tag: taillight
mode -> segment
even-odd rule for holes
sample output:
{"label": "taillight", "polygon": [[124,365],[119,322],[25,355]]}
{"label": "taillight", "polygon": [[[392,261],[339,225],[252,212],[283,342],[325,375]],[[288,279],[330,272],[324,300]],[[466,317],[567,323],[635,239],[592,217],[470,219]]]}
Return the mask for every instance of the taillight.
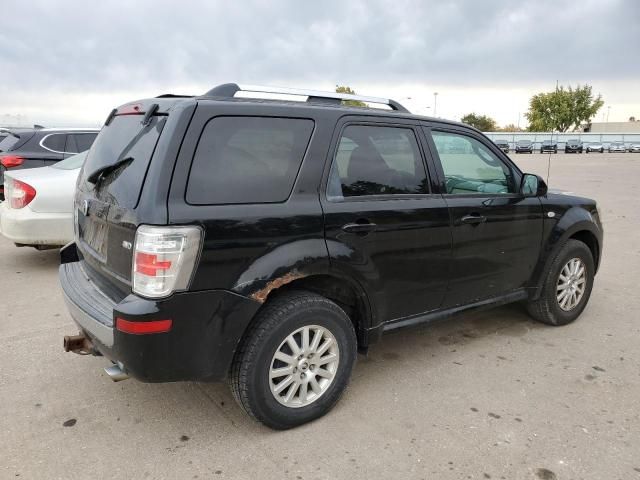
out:
{"label": "taillight", "polygon": [[200,228],[195,226],[165,227],[142,225],[137,229],[133,254],[132,282],[133,292],[145,297],[158,298],[170,295],[175,291],[184,290],[188,288],[197,258],[200,251],[202,232]]}
{"label": "taillight", "polygon": [[16,155],[4,155],[0,160],[0,164],[1,164],[6,168],[11,168],[19,166],[23,164],[24,160],[24,158],[20,156]]}
{"label": "taillight", "polygon": [[5,194],[5,199],[9,201],[12,209],[19,209],[24,207],[32,201],[36,195],[36,190],[29,184],[13,179],[9,179],[9,181],[5,184],[7,188]]}

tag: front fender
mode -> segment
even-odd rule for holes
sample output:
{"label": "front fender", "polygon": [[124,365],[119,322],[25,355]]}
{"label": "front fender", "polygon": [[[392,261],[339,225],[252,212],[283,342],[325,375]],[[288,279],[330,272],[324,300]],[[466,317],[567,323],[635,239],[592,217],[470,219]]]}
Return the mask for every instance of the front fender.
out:
{"label": "front fender", "polygon": [[271,291],[281,287],[293,281],[312,275],[329,273],[329,261],[326,247],[323,237],[296,241],[280,245],[253,261],[238,278],[231,290],[239,294],[263,303]]}
{"label": "front fender", "polygon": [[571,206],[558,218],[550,218],[547,213],[551,211],[557,215],[557,209],[544,207],[547,214],[544,220],[544,231],[540,257],[529,286],[533,289],[531,299],[539,298],[545,273],[564,244],[572,237],[580,232],[589,232],[596,238],[598,253],[596,262],[596,270],[598,266],[598,261],[601,257],[603,232],[597,215],[580,206]]}

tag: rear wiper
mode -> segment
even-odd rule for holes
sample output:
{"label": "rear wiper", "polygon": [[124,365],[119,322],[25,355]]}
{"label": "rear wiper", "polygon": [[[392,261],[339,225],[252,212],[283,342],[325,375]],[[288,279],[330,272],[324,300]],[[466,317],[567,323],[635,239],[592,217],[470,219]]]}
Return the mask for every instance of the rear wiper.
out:
{"label": "rear wiper", "polygon": [[107,165],[99,168],[93,172],[87,177],[87,181],[97,186],[105,177],[114,171],[125,165],[130,164],[134,159],[131,157],[126,157],[126,158],[119,160],[112,164]]}

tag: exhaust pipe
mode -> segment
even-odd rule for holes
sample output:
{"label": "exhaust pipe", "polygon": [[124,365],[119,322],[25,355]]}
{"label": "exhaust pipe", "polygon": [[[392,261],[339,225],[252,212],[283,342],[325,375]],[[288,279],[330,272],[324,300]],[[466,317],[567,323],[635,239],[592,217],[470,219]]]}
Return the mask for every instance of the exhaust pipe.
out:
{"label": "exhaust pipe", "polygon": [[123,381],[129,378],[129,376],[119,362],[110,366],[105,368],[104,370],[111,379],[115,382]]}
{"label": "exhaust pipe", "polygon": [[83,355],[91,354],[95,354],[96,351],[90,339],[81,333],[81,334],[69,336],[64,336],[63,347],[65,352],[71,352]]}

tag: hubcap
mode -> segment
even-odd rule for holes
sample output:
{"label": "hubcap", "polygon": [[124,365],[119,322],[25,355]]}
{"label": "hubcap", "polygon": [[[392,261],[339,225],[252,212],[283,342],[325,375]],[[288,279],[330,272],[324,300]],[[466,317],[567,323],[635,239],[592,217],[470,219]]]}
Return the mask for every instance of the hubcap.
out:
{"label": "hubcap", "polygon": [[556,289],[557,301],[560,308],[565,311],[569,311],[575,308],[580,302],[584,294],[586,286],[586,267],[582,260],[578,258],[573,258],[567,262],[561,271],[558,280]]}
{"label": "hubcap", "polygon": [[271,392],[277,401],[283,405],[293,408],[303,407],[312,403],[322,396],[328,389],[335,377],[339,362],[339,347],[333,334],[326,328],[315,325],[303,327],[295,331],[285,338],[276,351],[272,359],[269,372],[269,383]]}

